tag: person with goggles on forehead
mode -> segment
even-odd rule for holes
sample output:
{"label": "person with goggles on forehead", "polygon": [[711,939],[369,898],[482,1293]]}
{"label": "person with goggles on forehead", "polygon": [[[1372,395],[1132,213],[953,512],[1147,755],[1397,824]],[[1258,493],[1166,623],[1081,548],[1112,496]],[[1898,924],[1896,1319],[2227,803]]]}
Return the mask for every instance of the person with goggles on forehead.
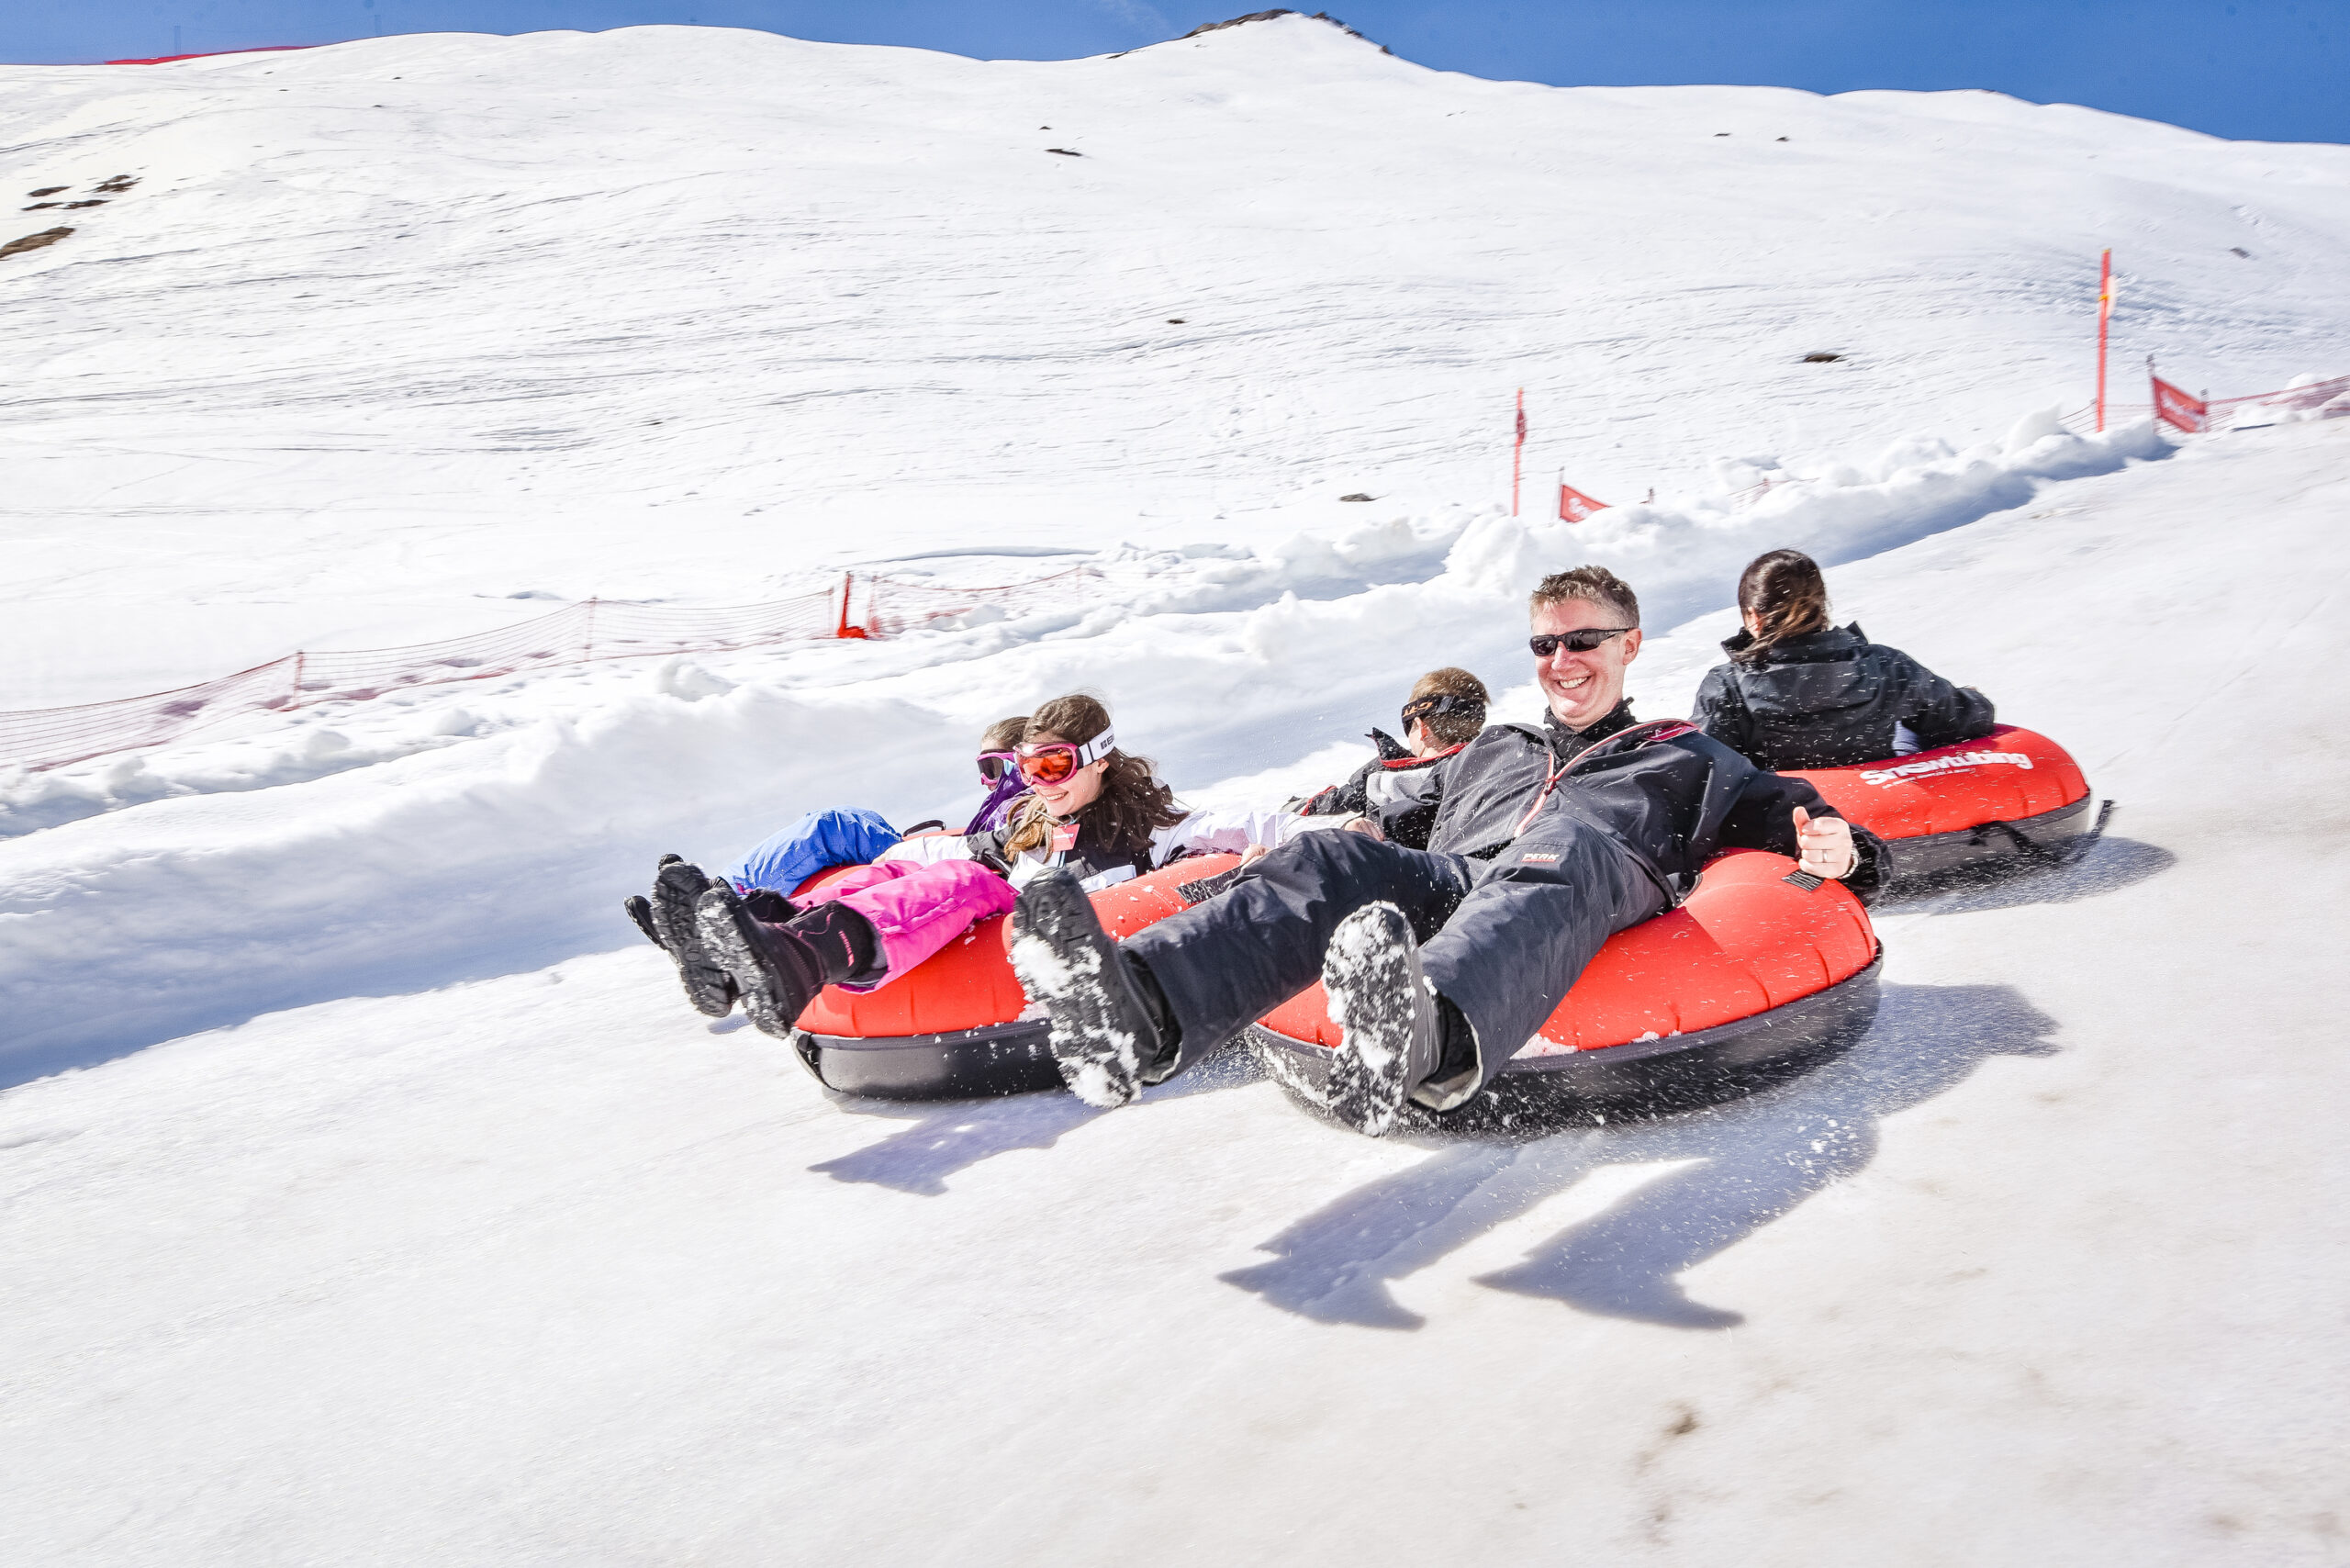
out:
{"label": "person with goggles on forehead", "polygon": [[1449,666],[1429,671],[1416,682],[1401,711],[1402,742],[1375,728],[1369,734],[1380,753],[1342,784],[1330,787],[1293,805],[1304,814],[1376,814],[1388,839],[1409,847],[1424,847],[1437,811],[1438,765],[1458,752],[1482,731],[1490,698],[1485,685],[1468,670]]}
{"label": "person with goggles on forehead", "polygon": [[1254,1020],[1320,980],[1342,1039],[1327,1082],[1332,1111],[1372,1137],[1390,1129],[1407,1100],[1438,1114],[1461,1107],[1539,1030],[1609,935],[1673,907],[1707,861],[1726,848],[1756,848],[1795,857],[1804,887],[1841,878],[1863,898],[1874,897],[1882,859],[1874,838],[1840,820],[1807,781],[1766,771],[1681,721],[1637,722],[1624,696],[1627,669],[1641,647],[1638,600],[1629,587],[1603,567],[1584,566],[1546,577],[1531,595],[1529,647],[1549,711],[1540,725],[1490,725],[1435,770],[1436,815],[1424,850],[1355,833],[1305,834],[1241,868],[1229,890],[1114,943],[1070,878],[1041,875],[1023,890],[1013,918],[1014,971],[1050,1017],[1050,1042],[1066,1082],[1089,1103],[1113,1107],[1200,1060]]}
{"label": "person with goggles on forehead", "polygon": [[1824,576],[1810,556],[1783,548],[1761,554],[1743,570],[1737,588],[1743,630],[1721,644],[1730,660],[1707,672],[1694,704],[1692,721],[1708,734],[1763,767],[1779,769],[1847,767],[1981,738],[1997,725],[1994,703],[1976,689],[1953,685],[1897,649],[1869,642],[1857,623],[1833,628]]}
{"label": "person with goggles on forehead", "polygon": [[[835,808],[804,814],[747,851],[722,874],[726,883],[754,904],[788,921],[798,911],[788,897],[808,879],[829,867],[871,864],[910,834],[945,825],[936,820],[900,833],[875,811],[858,808]],[[738,994],[733,983],[706,951],[696,928],[696,906],[711,881],[700,868],[674,855],[662,858],[651,895],[625,899],[623,908],[643,934],[677,963],[688,1000],[698,1010],[714,1018],[728,1015]],[[1013,806],[1026,793],[1013,751],[1026,730],[1027,715],[999,720],[983,732],[978,761],[979,773],[989,792],[963,831],[968,834],[990,833],[1003,827]],[[845,895],[828,889],[810,902]]]}
{"label": "person with goggles on forehead", "polygon": [[1315,827],[1372,826],[1364,819],[1312,819],[1281,812],[1186,812],[1146,759],[1119,750],[1107,710],[1092,697],[1078,694],[1046,702],[1030,717],[1013,756],[1026,789],[1001,828],[902,839],[825,890],[811,910],[767,892],[746,898],[726,881],[712,883],[697,901],[696,926],[710,962],[723,971],[757,1027],[787,1038],[798,1015],[825,984],[869,991],[909,971],[979,921],[1011,911],[1016,887],[1050,869],[1068,877],[1080,893],[1113,885],[1187,855],[1272,847]]}

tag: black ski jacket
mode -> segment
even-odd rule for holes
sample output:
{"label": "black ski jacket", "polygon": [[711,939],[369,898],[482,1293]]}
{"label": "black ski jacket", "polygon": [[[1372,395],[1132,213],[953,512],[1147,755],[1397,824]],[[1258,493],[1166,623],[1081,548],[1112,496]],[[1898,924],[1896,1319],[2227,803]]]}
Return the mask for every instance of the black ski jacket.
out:
{"label": "black ski jacket", "polygon": [[[1701,682],[1692,719],[1706,734],[1767,769],[1848,767],[1896,756],[1896,726],[1907,726],[1923,750],[1982,737],[1995,726],[1992,700],[1971,688],[1956,688],[1896,648],[1869,643],[1857,623],[1787,640],[1769,649],[1759,664],[1726,663],[1711,668]],[[1751,645],[1751,634],[1742,631],[1721,645],[1733,655]]]}
{"label": "black ski jacket", "polygon": [[[1621,748],[1605,744],[1635,724],[1628,702],[1582,732],[1570,731],[1548,714],[1542,725],[1491,725],[1436,770],[1438,802],[1427,848],[1482,859],[1496,856],[1542,812],[1565,812],[1614,837],[1675,902],[1684,897],[1707,861],[1727,848],[1757,848],[1792,857],[1798,854],[1791,812],[1799,805],[1816,816],[1841,816],[1808,782],[1765,770],[1703,734],[1689,730],[1662,740],[1630,736]],[[1875,836],[1855,823],[1851,829],[1860,861],[1846,884],[1866,902],[1881,884],[1882,847]]]}
{"label": "black ski jacket", "polygon": [[1368,815],[1380,821],[1382,833],[1392,841],[1413,848],[1426,848],[1439,797],[1437,781],[1438,766],[1463,748],[1460,744],[1434,756],[1420,756],[1376,728],[1369,734],[1381,754],[1339,785],[1333,785],[1290,807],[1305,815]]}

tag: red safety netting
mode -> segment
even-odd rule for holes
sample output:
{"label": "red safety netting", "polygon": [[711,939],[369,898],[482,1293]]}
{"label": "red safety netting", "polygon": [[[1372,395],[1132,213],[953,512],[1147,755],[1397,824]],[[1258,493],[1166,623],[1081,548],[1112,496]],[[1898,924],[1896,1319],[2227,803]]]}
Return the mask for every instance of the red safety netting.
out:
{"label": "red safety netting", "polygon": [[884,577],[861,579],[870,589],[862,605],[864,635],[892,636],[936,622],[968,616],[983,610],[992,612],[990,618],[1002,618],[1069,606],[1082,597],[1086,588],[1102,578],[1096,567],[1081,566],[1024,583],[982,587],[955,587]]}
{"label": "red safety netting", "polygon": [[437,642],[368,650],[299,652],[227,677],[172,691],[80,706],[0,713],[0,761],[37,770],[173,741],[207,723],[235,715],[334,700],[363,700],[406,688],[485,678],[603,660],[742,649],[790,641],[890,636],[987,609],[1007,616],[1060,608],[1078,599],[1098,571],[1084,566],[1026,583],[966,588],[887,577],[845,577],[840,587],[768,603],[703,610],[590,599],[496,631]]}
{"label": "red safety netting", "polygon": [[[2156,376],[2152,379],[2154,400],[2135,402],[2107,401],[2104,426],[2111,430],[2151,416],[2188,434],[2226,431],[2245,412],[2315,410],[2328,418],[2350,416],[2350,376],[2341,376],[2286,388],[2227,398],[2197,398]],[[2062,416],[2062,424],[2077,434],[2091,433],[2097,427],[2097,408],[2093,403]]]}
{"label": "red safety netting", "polygon": [[162,744],[202,722],[232,713],[288,706],[293,700],[297,659],[291,655],[229,676],[172,691],[101,703],[0,714],[0,762],[17,762],[37,770],[113,752]]}

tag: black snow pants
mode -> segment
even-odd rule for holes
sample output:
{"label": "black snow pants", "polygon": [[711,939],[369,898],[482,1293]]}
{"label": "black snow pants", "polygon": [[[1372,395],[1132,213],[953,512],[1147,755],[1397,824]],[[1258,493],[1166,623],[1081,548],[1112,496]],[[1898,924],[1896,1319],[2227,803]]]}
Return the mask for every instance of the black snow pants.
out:
{"label": "black snow pants", "polygon": [[1667,894],[1616,838],[1554,809],[1492,861],[1406,848],[1344,830],[1306,834],[1251,864],[1227,891],[1136,934],[1124,947],[1149,967],[1182,1030],[1178,1071],[1203,1058],[1248,1024],[1316,981],[1335,929],[1349,913],[1376,902],[1394,903],[1412,925],[1427,979],[1466,1018],[1476,1034],[1479,1085],[1490,1079],[1538,1031],[1608,936],[1668,908]]}

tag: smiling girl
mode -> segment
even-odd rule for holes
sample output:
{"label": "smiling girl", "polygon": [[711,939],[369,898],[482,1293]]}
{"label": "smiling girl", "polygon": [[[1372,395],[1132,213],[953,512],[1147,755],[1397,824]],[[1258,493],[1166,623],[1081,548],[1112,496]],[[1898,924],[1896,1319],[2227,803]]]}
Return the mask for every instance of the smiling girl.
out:
{"label": "smiling girl", "polygon": [[723,879],[709,887],[697,906],[696,924],[710,961],[726,972],[756,1026],[788,1037],[798,1015],[823,985],[869,991],[911,970],[977,922],[1010,911],[1015,889],[1048,868],[1067,869],[1090,891],[1113,886],[1190,855],[1270,849],[1313,830],[1344,827],[1377,833],[1365,818],[1304,817],[1284,812],[1185,811],[1147,759],[1119,750],[1107,709],[1091,695],[1072,694],[1046,702],[1033,713],[1013,755],[1028,790],[998,831],[907,838],[798,904],[770,893],[748,902]]}

